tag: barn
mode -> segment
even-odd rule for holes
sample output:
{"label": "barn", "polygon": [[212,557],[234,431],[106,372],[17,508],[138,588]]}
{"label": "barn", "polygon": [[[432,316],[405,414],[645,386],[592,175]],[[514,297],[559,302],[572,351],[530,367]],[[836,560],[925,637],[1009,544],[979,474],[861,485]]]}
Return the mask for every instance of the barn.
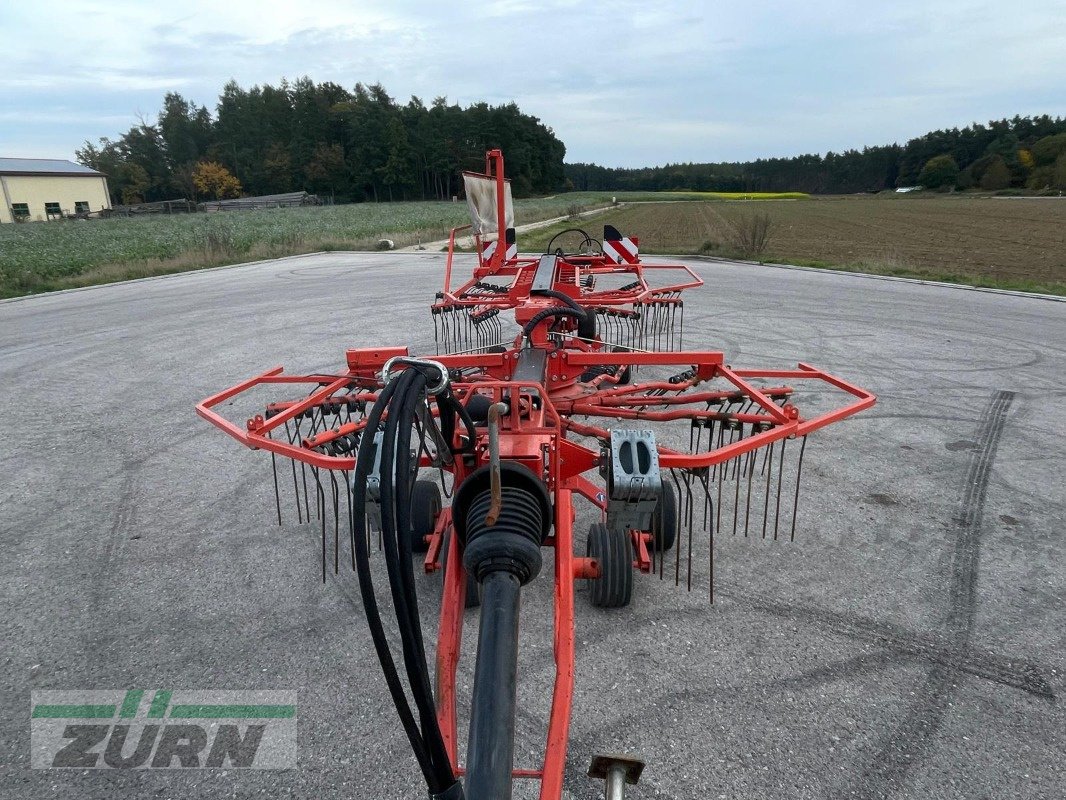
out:
{"label": "barn", "polygon": [[0,223],[19,221],[45,221],[75,214],[98,212],[111,207],[106,175],[90,168],[67,160],[50,159],[7,158],[0,157],[0,185],[3,202],[0,206]]}

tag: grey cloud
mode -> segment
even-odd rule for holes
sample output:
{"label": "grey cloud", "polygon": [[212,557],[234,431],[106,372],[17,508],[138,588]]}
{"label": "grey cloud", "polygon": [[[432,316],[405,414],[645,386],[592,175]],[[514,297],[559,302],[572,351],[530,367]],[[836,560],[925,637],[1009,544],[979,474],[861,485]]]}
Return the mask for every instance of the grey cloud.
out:
{"label": "grey cloud", "polygon": [[[552,127],[567,145],[569,159],[629,166],[687,160],[729,160],[856,147],[904,139],[930,129],[1019,113],[1066,113],[1066,15],[1063,2],[1033,2],[1021,8],[971,0],[947,0],[934,6],[914,0],[878,5],[829,0],[810,0],[806,4],[725,2],[703,5],[677,1],[599,4],[513,0],[478,6],[405,1],[331,5],[305,4],[293,23],[281,15],[267,25],[221,28],[200,7],[151,7],[129,2],[108,3],[105,17],[88,16],[73,60],[102,49],[116,55],[94,63],[66,62],[63,48],[41,59],[45,41],[23,43],[0,83],[5,105],[17,114],[0,118],[0,142],[15,155],[67,156],[83,139],[117,134],[136,121],[136,111],[157,109],[170,88],[211,109],[228,78],[248,85],[307,75],[345,85],[380,82],[397,98],[445,96],[458,101],[514,102]],[[12,22],[43,38],[42,10],[22,10]],[[230,1],[226,6],[269,15],[268,5]],[[115,124],[125,111],[129,123]]]}

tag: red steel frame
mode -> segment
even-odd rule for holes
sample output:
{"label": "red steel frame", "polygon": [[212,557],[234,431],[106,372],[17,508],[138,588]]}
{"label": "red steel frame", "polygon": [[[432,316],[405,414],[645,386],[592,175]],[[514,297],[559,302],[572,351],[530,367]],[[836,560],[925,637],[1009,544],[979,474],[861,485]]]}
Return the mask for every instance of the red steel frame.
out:
{"label": "red steel frame", "polygon": [[[566,262],[573,270],[570,279],[553,287],[570,293],[583,304],[592,307],[616,307],[651,302],[677,296],[683,290],[700,287],[704,282],[687,266],[680,264],[617,264],[602,254],[593,255],[567,256]],[[533,270],[528,268],[537,264],[537,257],[505,259],[506,246],[497,246],[488,261],[483,258],[480,235],[473,236],[479,264],[470,279],[453,290],[451,283],[457,235],[473,228],[468,225],[452,229],[449,241],[443,288],[433,309],[459,306],[506,309],[529,304]],[[630,289],[612,289],[601,291],[579,291],[582,279],[589,276],[618,275],[631,275],[637,285]],[[504,162],[501,150],[491,150],[486,155],[486,176],[496,178],[498,220],[504,220]],[[506,294],[471,294],[476,284],[489,278],[500,278],[514,280]],[[645,273],[649,272],[680,271],[686,276],[675,283],[651,286]],[[497,233],[500,242],[504,243],[504,230]]]}
{"label": "red steel frame", "polygon": [[[553,350],[543,385],[512,380],[522,343],[520,336],[508,352],[446,355],[434,358],[449,369],[479,369],[478,374],[452,382],[453,393],[464,402],[473,392],[489,394],[494,402],[509,394],[512,411],[501,420],[501,458],[522,461],[543,478],[554,500],[554,531],[545,544],[555,549],[554,596],[554,656],[556,669],[543,763],[537,768],[514,769],[514,778],[539,778],[541,800],[558,800],[562,793],[574,680],[574,581],[599,575],[595,561],[573,555],[574,493],[606,510],[605,492],[583,474],[599,466],[600,453],[568,438],[569,434],[609,439],[608,429],[574,420],[574,415],[667,422],[676,419],[714,418],[718,412],[683,407],[737,393],[753,400],[751,413],[730,415],[735,420],[764,423],[764,431],[704,453],[690,454],[659,447],[661,468],[696,469],[716,465],[784,438],[801,437],[871,406],[876,400],[871,393],[802,362],[795,370],[734,369],[725,365],[722,352],[610,352],[575,339]],[[355,455],[328,455],[317,448],[336,433],[321,434],[296,444],[272,437],[273,432],[309,409],[351,391],[361,402],[373,403],[381,386],[380,370],[391,357],[409,355],[406,346],[347,350],[347,370],[342,374],[286,375],[279,366],[203,400],[196,408],[199,415],[250,448],[266,450],[323,469],[352,472]],[[453,766],[460,774],[455,681],[462,640],[466,579],[459,547],[448,547],[447,565],[440,563],[444,540],[453,534],[450,508],[439,514],[424,563],[427,573],[445,567],[436,659],[438,719]],[[450,284],[456,229],[450,240],[442,303],[520,308],[527,319],[545,304],[529,296],[533,259],[504,259],[505,246],[498,246],[488,263],[480,262],[472,280],[453,292]],[[616,265],[603,258],[583,257],[565,259],[574,269],[574,298],[591,307],[647,302],[703,283],[688,267],[660,267],[688,271],[689,280],[667,287],[649,288],[643,272],[651,265]],[[251,389],[269,384],[317,386],[302,400],[270,406],[272,415],[251,417],[243,429],[218,413],[217,406]],[[774,396],[792,392],[789,386],[759,389],[752,380],[820,380],[851,396],[849,403],[807,420],[794,405],[774,403]],[[648,365],[688,367],[689,380],[618,385],[616,377],[597,378],[591,393],[577,381],[584,370],[607,363],[617,367]],[[627,291],[580,293],[580,276],[620,272],[635,273],[640,286]],[[464,296],[475,282],[491,276],[515,278],[507,294]],[[504,220],[503,158],[497,150],[486,156],[486,172],[497,179],[498,220]],[[456,485],[488,458],[486,433],[476,442],[477,461],[471,468],[457,458],[450,468]],[[634,533],[635,565],[646,571],[650,564],[647,532]],[[724,392],[683,392],[720,377],[736,389]],[[512,399],[539,395],[540,408]],[[545,331],[533,338],[533,346],[547,346]],[[340,427],[346,433],[359,433],[360,422]],[[421,466],[431,466],[426,455]]]}
{"label": "red steel frame", "polygon": [[[576,399],[571,393],[576,374],[591,365],[603,363],[602,353],[560,350],[555,381],[549,376],[545,386],[510,381],[514,353],[439,356],[436,360],[450,368],[480,367],[484,372],[479,381],[452,385],[460,398],[474,391],[490,393],[495,401],[508,391],[515,396],[536,392],[543,402],[536,425],[519,403],[512,403],[512,412],[501,421],[501,458],[521,460],[539,467],[547,450],[547,469],[541,471],[555,502],[554,532],[545,544],[555,549],[554,655],[556,671],[543,765],[538,768],[515,769],[514,777],[541,779],[541,800],[556,800],[561,796],[570,719],[574,670],[574,580],[598,576],[595,563],[573,555],[574,492],[604,509],[603,492],[583,474],[598,467],[599,453],[567,438],[568,433],[608,438],[608,430],[574,421],[569,414],[605,415],[660,421],[717,413],[686,411],[632,411],[649,390],[664,389],[680,392],[689,384],[650,382],[612,388]],[[871,393],[804,363],[795,370],[732,369],[724,365],[720,351],[701,352],[613,353],[609,359],[619,365],[689,366],[694,373],[691,384],[722,377],[754,400],[760,412],[733,416],[737,419],[772,422],[770,429],[706,453],[691,455],[660,446],[660,467],[694,469],[719,464],[783,438],[801,437],[871,406],[876,400]],[[269,437],[271,430],[349,385],[377,389],[377,374],[389,357],[408,354],[406,347],[347,351],[349,370],[345,375],[286,376],[277,367],[207,399],[197,406],[197,413],[249,447],[268,450],[324,469],[347,471],[354,469],[354,458],[330,456]],[[466,579],[459,548],[450,547],[447,554],[436,661],[438,718],[454,767],[461,774],[458,749],[455,680],[462,639]],[[256,385],[288,383],[325,384],[319,389],[270,419],[252,418],[244,431],[218,414],[213,408]],[[777,406],[766,391],[755,388],[750,379],[821,380],[852,396],[853,401],[811,419],[803,419],[793,405]],[[424,563],[427,573],[441,569],[440,556],[444,540],[453,533],[449,508],[439,516]],[[646,572],[650,564],[646,533],[636,536],[636,564]],[[647,398],[647,404],[666,405],[686,398],[682,393],[676,398],[657,396]],[[457,486],[470,471],[457,459],[452,470]],[[486,433],[478,440],[479,464],[487,462]],[[722,392],[693,393],[686,402],[700,402]]]}

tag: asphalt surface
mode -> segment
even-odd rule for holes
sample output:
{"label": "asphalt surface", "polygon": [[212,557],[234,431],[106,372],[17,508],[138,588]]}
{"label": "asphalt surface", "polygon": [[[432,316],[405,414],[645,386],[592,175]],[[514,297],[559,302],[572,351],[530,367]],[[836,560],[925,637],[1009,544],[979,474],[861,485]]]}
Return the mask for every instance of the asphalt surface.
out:
{"label": "asphalt surface", "polygon": [[[806,360],[875,391],[878,406],[811,438],[796,544],[719,536],[717,600],[640,575],[632,608],[595,610],[578,594],[578,661],[566,796],[601,797],[584,772],[596,751],[631,752],[649,763],[633,798],[1061,798],[1066,787],[1066,547],[1062,536],[1066,513],[1066,303],[853,276],[693,261],[707,285],[687,297],[686,345],[725,350],[732,366],[790,366]],[[416,768],[383,686],[350,571],[321,582],[317,525],[275,524],[269,458],[245,450],[194,415],[194,402],[265,368],[284,363],[289,371],[340,368],[345,347],[400,343],[432,353],[428,308],[444,265],[438,255],[328,254],[0,303],[0,387],[7,430],[0,442],[0,624],[3,646],[0,798],[425,797]],[[136,688],[299,690],[299,768],[286,771],[34,771],[29,768],[30,689]],[[532,767],[548,706],[550,581],[540,578],[525,591],[517,765]],[[439,592],[434,578],[421,578],[429,636]],[[473,660],[466,658],[459,683],[468,690]]]}

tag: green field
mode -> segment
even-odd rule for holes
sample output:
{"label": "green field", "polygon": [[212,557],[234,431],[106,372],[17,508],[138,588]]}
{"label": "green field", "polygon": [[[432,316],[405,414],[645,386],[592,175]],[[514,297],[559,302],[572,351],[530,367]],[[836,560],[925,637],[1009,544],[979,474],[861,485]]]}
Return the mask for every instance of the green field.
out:
{"label": "green field", "polygon": [[[0,298],[31,293],[322,250],[371,250],[381,238],[391,239],[399,246],[447,238],[451,228],[470,223],[465,202],[400,202],[178,215],[157,215],[99,220],[0,225]],[[609,203],[610,197],[600,194],[584,193],[516,201],[516,216],[525,223],[567,214],[574,207],[585,209]]]}
{"label": "green field", "polygon": [[[1066,294],[1066,198],[997,198],[968,195],[885,195],[808,198],[796,193],[749,195],[689,192],[622,192],[614,193],[572,193],[515,202],[518,224],[570,215],[583,210],[606,208],[592,219],[569,220],[518,237],[521,252],[538,252],[557,231],[579,225],[598,238],[606,221],[640,240],[643,253],[697,254],[730,257],[745,256],[731,244],[732,227],[757,213],[770,216],[773,224],[769,245],[755,259],[1061,294]],[[451,228],[469,223],[466,203],[408,202],[215,213],[0,226],[0,298],[321,250],[372,250],[383,237],[401,246],[445,239]],[[624,205],[609,207],[613,196]],[[745,196],[765,202],[745,202]]]}

